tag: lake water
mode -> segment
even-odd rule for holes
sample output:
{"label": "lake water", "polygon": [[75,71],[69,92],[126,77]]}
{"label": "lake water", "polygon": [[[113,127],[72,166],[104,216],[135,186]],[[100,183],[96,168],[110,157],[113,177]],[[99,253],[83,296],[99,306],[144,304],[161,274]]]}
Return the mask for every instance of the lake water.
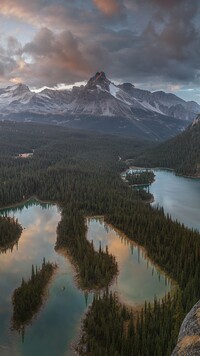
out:
{"label": "lake water", "polygon": [[189,227],[200,230],[200,179],[184,178],[186,177],[176,176],[173,171],[156,169],[154,172],[156,176],[154,182],[150,186],[149,190],[154,196],[155,201],[152,205],[154,206],[158,204],[164,208],[165,212],[170,214],[172,218],[177,220]]}
{"label": "lake water", "polygon": [[[18,243],[18,249],[14,248],[13,253],[0,254],[0,288],[1,292],[0,297],[0,355],[3,356],[19,356],[23,355],[30,356],[48,356],[71,355],[70,345],[78,331],[77,329],[84,314],[86,307],[86,303],[84,293],[77,289],[74,282],[72,266],[67,259],[57,254],[54,249],[56,238],[56,228],[60,218],[60,213],[56,206],[32,203],[20,207],[20,210],[7,209],[7,214],[17,217],[24,229]],[[11,299],[14,289],[20,286],[22,277],[26,278],[30,277],[32,264],[41,266],[43,257],[47,260],[57,263],[59,267],[53,280],[49,287],[48,298],[46,303],[30,326],[26,327],[24,343],[18,333],[10,330],[12,314],[12,306]]]}
{"label": "lake water", "polygon": [[[77,336],[80,329],[80,323],[92,299],[92,292],[87,295],[76,287],[73,268],[68,259],[55,252],[56,232],[57,225],[60,219],[60,212],[56,206],[31,201],[27,204],[0,212],[17,218],[24,229],[17,246],[11,251],[0,255],[0,291],[0,356],[14,356],[68,356],[74,354],[71,348],[71,344]],[[146,257],[144,251],[118,234],[114,229],[105,225],[102,219],[88,219],[88,239],[94,241],[94,246],[98,249],[100,241],[103,249],[107,244],[110,252],[116,256],[119,267],[119,274],[110,289],[119,293],[121,300],[131,305],[141,304],[146,300],[152,301],[155,295],[159,298],[164,296],[171,288],[171,284]],[[20,286],[22,278],[29,278],[32,264],[41,266],[43,257],[51,262],[56,262],[58,266],[55,276],[49,286],[47,300],[30,325],[26,327],[24,342],[22,342],[22,337],[15,331],[11,330],[12,310],[12,294],[15,288]]]}
{"label": "lake water", "polygon": [[94,243],[94,247],[98,250],[100,245],[105,250],[107,244],[109,252],[115,256],[118,264],[119,273],[111,287],[112,291],[117,292],[121,300],[129,305],[133,306],[144,303],[144,301],[152,301],[155,295],[159,298],[161,298],[170,291],[171,285],[170,280],[162,274],[160,272],[147,257],[145,251],[114,230],[112,227],[105,224],[103,219],[93,219],[88,219],[88,239]]}

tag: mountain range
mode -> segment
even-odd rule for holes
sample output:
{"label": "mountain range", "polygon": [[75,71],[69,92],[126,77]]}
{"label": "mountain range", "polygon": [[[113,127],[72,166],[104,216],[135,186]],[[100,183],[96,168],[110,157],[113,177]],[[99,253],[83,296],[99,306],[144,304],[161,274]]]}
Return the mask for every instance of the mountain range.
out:
{"label": "mountain range", "polygon": [[0,119],[9,119],[19,121],[33,121],[52,122],[60,125],[102,131],[102,132],[136,136],[148,139],[163,140],[175,135],[184,129],[197,115],[200,111],[200,105],[193,101],[187,102],[173,94],[163,92],[163,91],[152,92],[136,88],[132,83],[125,83],[118,85],[111,82],[106,76],[104,72],[97,72],[86,84],[79,87],[74,86],[71,90],[61,90],[45,89],[38,93],[31,91],[27,85],[19,84],[0,89]]}

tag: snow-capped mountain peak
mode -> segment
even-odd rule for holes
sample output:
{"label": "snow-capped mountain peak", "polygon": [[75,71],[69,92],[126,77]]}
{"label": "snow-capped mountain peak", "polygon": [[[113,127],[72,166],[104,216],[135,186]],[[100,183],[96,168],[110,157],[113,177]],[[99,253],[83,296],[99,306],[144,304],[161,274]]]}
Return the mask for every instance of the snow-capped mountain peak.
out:
{"label": "snow-capped mountain peak", "polygon": [[73,87],[72,90],[59,90],[45,89],[40,92],[31,92],[29,88],[24,84],[18,84],[0,89],[0,118],[15,118],[16,116],[27,119],[38,116],[47,120],[49,116],[54,117],[59,117],[59,122],[78,120],[93,120],[97,126],[101,124],[98,118],[103,116],[107,121],[115,117],[115,122],[118,122],[119,129],[129,127],[126,125],[135,125],[136,130],[143,131],[147,137],[151,131],[150,127],[155,131],[155,125],[160,127],[164,124],[164,129],[171,133],[174,130],[180,130],[188,124],[183,122],[186,120],[192,121],[200,112],[200,106],[194,102],[187,102],[173,94],[169,94],[161,91],[151,93],[150,91],[138,89],[132,83],[116,84],[107,78],[105,72],[97,72],[94,76],[90,78],[85,86],[77,87]]}
{"label": "snow-capped mountain peak", "polygon": [[28,86],[24,84],[20,83],[17,84],[12,86],[8,86],[5,90],[8,92],[12,93],[16,95],[17,94],[21,94],[26,92],[30,92],[30,90]]}
{"label": "snow-capped mountain peak", "polygon": [[109,86],[110,82],[107,78],[104,72],[97,72],[94,76],[90,78],[85,87],[87,89],[93,90],[94,89],[98,88],[109,91]]}

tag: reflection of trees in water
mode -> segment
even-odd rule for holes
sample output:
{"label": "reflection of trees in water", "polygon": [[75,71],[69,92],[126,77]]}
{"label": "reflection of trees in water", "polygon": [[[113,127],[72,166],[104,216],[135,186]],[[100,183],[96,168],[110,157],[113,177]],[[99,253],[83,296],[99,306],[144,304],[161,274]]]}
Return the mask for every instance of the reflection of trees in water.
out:
{"label": "reflection of trees in water", "polygon": [[8,252],[12,253],[14,249],[15,246],[17,251],[18,249],[18,242],[19,238],[16,239],[16,240],[12,242],[7,244],[6,246],[2,247],[0,247],[0,254],[6,254]]}
{"label": "reflection of trees in water", "polygon": [[12,253],[12,251],[15,245],[18,244],[18,241],[21,235],[23,229],[21,225],[18,223],[18,219],[13,218],[8,216],[0,216],[0,252],[3,253],[7,252],[9,249]]}
{"label": "reflection of trees in water", "polygon": [[18,205],[9,207],[2,210],[0,210],[0,215],[5,216],[6,216],[11,212],[13,215],[18,212],[23,212],[21,211],[25,208],[29,209],[27,208],[34,206],[39,206],[43,209],[47,209],[54,205],[54,204],[46,202],[43,202],[35,198],[31,198]]}

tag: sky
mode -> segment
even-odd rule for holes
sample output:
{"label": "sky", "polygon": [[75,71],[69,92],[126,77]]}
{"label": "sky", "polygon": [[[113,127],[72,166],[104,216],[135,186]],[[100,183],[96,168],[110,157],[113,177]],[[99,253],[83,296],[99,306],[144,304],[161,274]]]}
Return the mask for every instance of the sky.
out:
{"label": "sky", "polygon": [[109,79],[117,83],[129,82],[140,88],[153,91],[162,90],[176,94],[187,100],[194,100],[200,103],[200,0],[52,0],[0,0],[0,87],[20,83],[27,84],[30,88],[53,87],[62,87],[86,81],[98,71],[104,71]]}

